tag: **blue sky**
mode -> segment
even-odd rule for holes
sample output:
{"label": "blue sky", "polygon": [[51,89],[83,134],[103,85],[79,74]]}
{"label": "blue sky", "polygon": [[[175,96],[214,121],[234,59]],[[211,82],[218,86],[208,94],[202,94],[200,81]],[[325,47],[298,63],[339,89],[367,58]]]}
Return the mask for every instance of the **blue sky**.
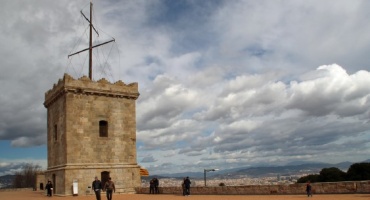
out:
{"label": "blue sky", "polygon": [[8,160],[17,159],[31,158],[40,159],[44,159],[47,157],[46,146],[47,145],[35,146],[37,147],[32,147],[26,148],[28,147],[22,148],[16,147],[11,145],[9,141],[3,140],[4,141],[0,141],[1,148],[0,157],[2,159],[10,159]]}
{"label": "blue sky", "polygon": [[[370,147],[370,79],[368,54],[370,50],[369,1],[328,0],[324,1],[285,0],[279,1],[227,0],[126,0],[118,1],[94,1],[93,23],[100,36],[94,35],[95,43],[103,42],[115,38],[116,42],[94,49],[94,80],[105,78],[112,83],[121,80],[126,83],[138,82],[140,95],[137,101],[137,162],[152,174],[198,171],[209,167],[222,169],[267,164],[281,165],[296,161],[306,161],[335,163],[345,161],[357,162],[369,159]],[[0,82],[0,175],[13,173],[21,167],[23,163],[34,162],[46,169],[46,110],[43,105],[45,93],[66,73],[76,78],[87,75],[87,54],[81,53],[68,59],[67,55],[87,46],[87,23],[80,13],[80,9],[88,16],[89,1],[8,0],[3,2],[0,11],[0,54],[2,58]]]}

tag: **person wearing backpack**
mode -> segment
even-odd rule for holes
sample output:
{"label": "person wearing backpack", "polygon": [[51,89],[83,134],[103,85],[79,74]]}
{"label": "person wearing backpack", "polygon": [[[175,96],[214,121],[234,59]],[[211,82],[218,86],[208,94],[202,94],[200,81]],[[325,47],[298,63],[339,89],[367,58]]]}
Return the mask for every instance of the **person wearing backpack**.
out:
{"label": "person wearing backpack", "polygon": [[114,183],[111,179],[111,177],[109,177],[109,180],[105,183],[104,188],[104,189],[106,192],[107,200],[112,200],[112,195],[114,191],[115,193],[115,187]]}

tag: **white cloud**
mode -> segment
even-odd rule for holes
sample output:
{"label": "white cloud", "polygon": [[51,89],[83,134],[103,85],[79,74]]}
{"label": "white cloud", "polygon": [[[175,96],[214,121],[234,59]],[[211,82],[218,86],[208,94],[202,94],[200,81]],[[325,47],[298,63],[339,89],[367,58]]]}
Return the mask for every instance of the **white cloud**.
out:
{"label": "white cloud", "polygon": [[[369,99],[370,63],[367,53],[370,49],[370,31],[367,14],[370,4],[366,1],[284,1],[278,2],[256,1],[185,1],[177,8],[172,1],[161,1],[130,0],[125,2],[115,1],[94,1],[94,21],[100,35],[99,42],[115,37],[117,42],[95,50],[95,57],[110,51],[108,65],[104,64],[105,59],[94,58],[94,78],[105,77],[112,82],[122,79],[125,83],[138,82],[141,95],[137,102],[137,135],[139,162],[146,162],[150,174],[183,170],[198,170],[205,166],[224,168],[268,162],[281,163],[297,160],[309,160],[339,162],[347,160],[358,161],[368,159],[369,139]],[[24,3],[20,1],[6,1],[1,6],[0,55],[3,55],[0,77],[0,140],[6,140],[15,147],[37,146],[46,144],[46,110],[43,106],[44,94],[66,72],[76,77],[87,74],[86,54],[82,53],[67,59],[69,53],[86,47],[87,41],[85,36],[86,22],[80,15],[79,10],[88,11],[88,1],[64,1],[52,2],[41,0]],[[81,34],[84,38],[76,45]]]}
{"label": "white cloud", "polygon": [[158,161],[152,156],[154,155],[149,155],[145,157],[140,161],[143,163],[147,163],[154,162]]}
{"label": "white cloud", "polygon": [[45,170],[47,165],[47,160],[37,160],[30,158],[25,158],[20,160],[14,159],[10,160],[2,159],[0,161],[0,176],[7,175],[12,175],[17,172],[21,171],[23,166],[27,164],[31,164],[35,166],[39,166],[41,170]]}
{"label": "white cloud", "polygon": [[[369,83],[358,81],[352,81],[353,77],[357,77],[359,73],[363,76],[368,73],[360,72],[350,75],[340,66],[335,64],[320,67],[308,74],[318,74],[304,79],[287,83],[279,81],[263,81],[265,76],[252,76],[248,75],[229,80],[231,84],[225,83],[224,89],[213,95],[215,98],[207,104],[200,104],[190,116],[181,116],[191,119],[195,115],[197,120],[193,126],[184,126],[182,130],[186,133],[186,129],[197,126],[199,134],[186,134],[195,136],[192,140],[187,140],[185,135],[172,133],[161,135],[163,143],[154,138],[158,137],[148,131],[145,136],[152,139],[144,139],[152,149],[167,149],[166,143],[170,143],[173,148],[179,149],[179,153],[185,154],[190,157],[197,156],[204,160],[218,160],[209,158],[206,153],[209,148],[214,150],[219,160],[226,160],[232,163],[247,159],[257,162],[263,162],[258,157],[262,155],[268,160],[277,162],[275,158],[279,157],[279,161],[301,159],[314,159],[313,154],[329,155],[338,154],[332,151],[345,148],[331,143],[340,140],[350,133],[356,138],[363,134],[369,127],[369,123],[364,123],[363,118],[368,115],[369,111],[366,100],[369,92],[365,92],[350,101],[345,101],[345,96],[351,95],[348,91],[356,92],[352,88],[361,88]],[[262,83],[250,88],[247,80],[251,77],[257,82]],[[239,154],[237,159],[232,159],[233,152],[249,152]],[[216,131],[210,135],[204,134],[211,130]],[[238,87],[228,87],[235,84],[238,79]],[[176,145],[176,143],[184,143],[189,145]],[[177,122],[169,126],[175,127]],[[215,117],[200,117],[210,115]]]}
{"label": "white cloud", "polygon": [[288,107],[302,110],[310,114],[319,116],[331,114],[340,114],[340,116],[350,116],[352,112],[354,116],[356,116],[369,111],[366,107],[367,103],[365,99],[367,99],[370,91],[370,89],[364,88],[366,84],[370,83],[370,81],[356,80],[357,74],[369,75],[369,72],[358,72],[354,75],[350,75],[341,67],[337,65],[332,65],[328,66],[322,66],[317,69],[317,71],[323,71],[319,78],[300,82],[291,82],[291,102]]}

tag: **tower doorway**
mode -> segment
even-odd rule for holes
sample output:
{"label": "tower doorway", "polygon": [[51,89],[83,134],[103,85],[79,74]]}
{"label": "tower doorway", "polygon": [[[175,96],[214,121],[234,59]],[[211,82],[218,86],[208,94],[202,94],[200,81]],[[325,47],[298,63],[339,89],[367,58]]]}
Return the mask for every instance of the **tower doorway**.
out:
{"label": "tower doorway", "polygon": [[56,184],[56,176],[54,173],[52,176],[52,180],[53,188],[52,193],[55,194],[56,188],[57,187]]}
{"label": "tower doorway", "polygon": [[101,172],[101,178],[102,186],[104,187],[106,182],[108,181],[110,176],[110,172],[106,171],[102,171],[104,172]]}

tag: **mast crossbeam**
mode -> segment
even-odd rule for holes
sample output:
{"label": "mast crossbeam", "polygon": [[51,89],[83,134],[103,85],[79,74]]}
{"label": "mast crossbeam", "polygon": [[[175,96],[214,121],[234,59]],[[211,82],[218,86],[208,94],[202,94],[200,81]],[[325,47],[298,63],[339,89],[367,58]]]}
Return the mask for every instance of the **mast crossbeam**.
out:
{"label": "mast crossbeam", "polygon": [[68,59],[71,56],[78,54],[85,51],[89,50],[89,77],[91,81],[92,79],[92,49],[96,47],[98,47],[111,42],[113,42],[115,41],[114,37],[112,40],[99,44],[93,46],[92,43],[92,32],[93,28],[94,30],[99,37],[99,34],[95,28],[92,23],[92,9],[93,5],[91,1],[90,4],[90,19],[88,19],[83,13],[81,9],[81,13],[85,19],[89,22],[90,30],[89,47],[74,53],[68,55]]}
{"label": "mast crossbeam", "polygon": [[[99,44],[92,46],[92,48],[93,48],[104,45],[105,44],[112,42],[115,42],[115,39],[112,39],[112,40]],[[72,54],[68,55],[68,58],[71,56],[81,53],[90,49],[91,48],[86,48],[84,49],[79,51]]]}

